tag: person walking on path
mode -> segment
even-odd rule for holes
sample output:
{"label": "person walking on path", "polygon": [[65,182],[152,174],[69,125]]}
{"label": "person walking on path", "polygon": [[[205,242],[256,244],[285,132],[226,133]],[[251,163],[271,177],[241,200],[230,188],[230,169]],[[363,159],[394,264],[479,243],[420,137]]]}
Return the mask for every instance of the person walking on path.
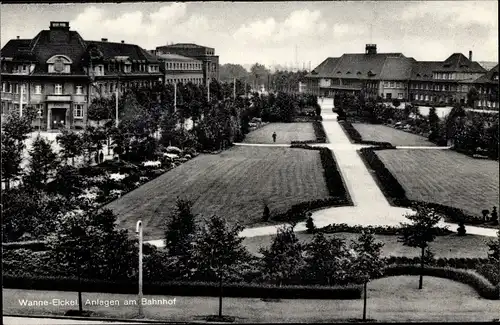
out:
{"label": "person walking on path", "polygon": [[276,141],[276,136],[277,138],[276,132],[273,132],[272,136],[274,144]]}
{"label": "person walking on path", "polygon": [[100,151],[99,158],[100,163],[102,163],[104,160],[104,155],[102,151]]}

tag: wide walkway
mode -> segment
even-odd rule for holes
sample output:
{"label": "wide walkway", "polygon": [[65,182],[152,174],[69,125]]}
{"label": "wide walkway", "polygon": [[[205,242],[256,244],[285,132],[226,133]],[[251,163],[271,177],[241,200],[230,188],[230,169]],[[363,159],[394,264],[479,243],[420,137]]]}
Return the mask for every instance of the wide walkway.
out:
{"label": "wide walkway", "polygon": [[[332,103],[325,98],[322,108],[323,126],[328,140],[327,144],[311,144],[312,146],[329,148],[335,156],[341,174],[354,206],[325,208],[311,213],[316,227],[323,227],[335,223],[345,223],[349,225],[376,226],[399,226],[401,222],[407,222],[405,215],[414,212],[410,209],[391,206],[361,158],[358,153],[359,148],[370,147],[369,145],[352,144],[337,120],[337,114],[332,112]],[[251,237],[269,235],[275,235],[279,225],[247,228],[240,233],[240,237]],[[497,229],[486,228],[471,226],[465,226],[468,234],[492,237],[497,237]],[[456,231],[458,224],[441,222],[439,226],[448,226],[451,231]],[[295,226],[295,231],[306,231],[305,222],[300,222]],[[163,240],[154,240],[148,242],[159,247],[165,246]],[[422,150],[428,147],[396,147],[400,148]],[[447,149],[444,147],[429,147],[429,149]],[[262,146],[258,144],[237,144],[239,145]],[[264,145],[281,147],[290,145],[271,145]]]}

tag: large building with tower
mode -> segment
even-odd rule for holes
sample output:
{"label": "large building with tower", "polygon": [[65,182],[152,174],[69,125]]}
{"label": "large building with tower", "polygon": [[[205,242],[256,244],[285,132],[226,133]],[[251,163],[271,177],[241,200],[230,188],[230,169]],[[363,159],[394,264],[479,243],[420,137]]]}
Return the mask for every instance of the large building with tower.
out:
{"label": "large building with tower", "polygon": [[409,101],[419,104],[441,104],[466,103],[468,90],[488,72],[478,63],[472,60],[472,51],[469,52],[469,58],[460,53],[455,53],[443,61],[432,62],[426,61],[419,61],[405,56],[401,53],[378,53],[376,44],[366,44],[365,53],[345,54],[340,57],[329,57],[307,75],[307,91],[319,96],[332,97],[336,94],[343,92],[362,95],[366,98],[381,98],[387,100],[398,99],[402,101]]}
{"label": "large building with tower", "polygon": [[1,96],[2,116],[12,110],[34,109],[39,115],[34,124],[44,130],[58,129],[62,127],[75,128],[83,128],[87,123],[87,109],[93,98],[122,93],[126,88],[134,86],[152,86],[156,83],[163,83],[164,74],[160,70],[160,63],[157,58],[137,45],[120,42],[109,42],[105,37],[99,41],[84,40],[77,31],[70,30],[69,22],[58,22],[52,21],[48,30],[42,30],[33,39],[11,39],[1,50]]}

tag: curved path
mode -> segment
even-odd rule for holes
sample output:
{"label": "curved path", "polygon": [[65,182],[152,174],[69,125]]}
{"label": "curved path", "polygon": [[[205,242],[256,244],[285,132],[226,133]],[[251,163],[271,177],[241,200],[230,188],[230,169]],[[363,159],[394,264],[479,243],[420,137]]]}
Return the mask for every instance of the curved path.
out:
{"label": "curved path", "polygon": [[[322,105],[323,126],[329,143],[321,144],[311,144],[311,146],[330,148],[334,154],[346,187],[355,206],[336,207],[321,209],[312,213],[312,217],[316,226],[321,227],[336,223],[345,223],[349,225],[376,226],[399,226],[400,222],[406,222],[405,214],[414,212],[410,209],[391,206],[357,152],[360,148],[371,147],[370,145],[353,144],[343,130],[337,120],[337,114],[332,112],[331,105]],[[247,228],[240,233],[240,237],[251,237],[269,235],[275,235],[277,230],[282,225],[274,225],[261,227]],[[497,237],[497,229],[469,226],[465,226],[468,234],[492,237]],[[238,143],[234,145],[278,147],[291,147],[286,144],[244,144]],[[399,148],[422,150],[427,149],[448,149],[448,147],[404,147]],[[448,226],[451,231],[456,231],[458,224],[440,222],[439,226]],[[305,222],[300,222],[295,226],[295,231],[306,231]],[[153,240],[148,243],[161,247],[165,245],[163,240]]]}

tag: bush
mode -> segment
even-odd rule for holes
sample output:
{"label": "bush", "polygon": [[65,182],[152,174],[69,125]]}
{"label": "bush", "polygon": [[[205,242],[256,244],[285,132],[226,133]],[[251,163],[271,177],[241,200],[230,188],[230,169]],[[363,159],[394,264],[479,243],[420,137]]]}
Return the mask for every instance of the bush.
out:
{"label": "bush", "polygon": [[[462,269],[478,269],[482,265],[488,262],[488,258],[435,258],[427,262],[428,266],[443,267],[448,267]],[[415,257],[399,256],[391,256],[386,259],[387,265],[418,265],[420,262],[420,257],[416,256]]]}
{"label": "bush", "polygon": [[465,236],[466,232],[465,226],[463,221],[459,222],[459,227],[457,228],[457,232],[459,236]]}
{"label": "bush", "polygon": [[265,222],[269,221],[270,215],[270,210],[267,204],[264,206],[263,217],[263,221]]}
{"label": "bush", "polygon": [[379,147],[379,149],[395,149],[395,146],[388,142],[381,142],[377,141],[363,140],[360,134],[354,127],[350,122],[345,121],[341,123],[340,124],[348,135],[349,137],[354,143],[361,144],[373,145]]}
{"label": "bush", "polygon": [[313,126],[316,139],[318,142],[316,143],[324,143],[328,142],[326,140],[327,137],[322,123],[318,121],[314,121],[316,122],[313,122]]}
{"label": "bush", "polygon": [[[473,271],[469,270],[458,269],[447,267],[442,268],[440,267],[425,267],[423,271],[423,275],[445,278],[466,284],[474,288],[482,298],[493,300],[500,300],[500,291],[498,286],[496,287],[490,283],[487,279]],[[420,275],[422,271],[419,265],[394,265],[386,268],[382,277],[406,275]]]}
{"label": "bush", "polygon": [[316,227],[312,218],[312,216],[310,212],[309,211],[308,216],[306,222],[307,233],[311,234],[315,232],[316,231]]}
{"label": "bush", "polygon": [[[238,297],[259,298],[263,297],[289,299],[361,299],[361,287],[356,285],[331,287],[321,286],[281,286],[235,283],[228,283],[223,286],[224,297]],[[41,276],[34,277],[26,276],[17,276],[5,273],[3,279],[4,288],[39,290],[78,291],[79,287],[78,278]],[[208,296],[219,296],[219,284],[206,282],[145,282],[143,288],[144,295],[159,295]],[[135,294],[137,290],[135,281],[110,281],[83,279],[81,285],[85,292],[104,292],[108,293]]]}
{"label": "bush", "polygon": [[[337,233],[341,232],[354,233],[360,233],[364,231],[368,231],[374,234],[383,235],[399,235],[401,231],[401,227],[385,226],[364,226],[358,225],[352,226],[344,223],[340,224],[335,224],[335,223],[322,228],[321,227],[321,232],[326,233]],[[449,229],[442,227],[436,228],[436,236],[444,236],[448,235],[452,233]]]}

